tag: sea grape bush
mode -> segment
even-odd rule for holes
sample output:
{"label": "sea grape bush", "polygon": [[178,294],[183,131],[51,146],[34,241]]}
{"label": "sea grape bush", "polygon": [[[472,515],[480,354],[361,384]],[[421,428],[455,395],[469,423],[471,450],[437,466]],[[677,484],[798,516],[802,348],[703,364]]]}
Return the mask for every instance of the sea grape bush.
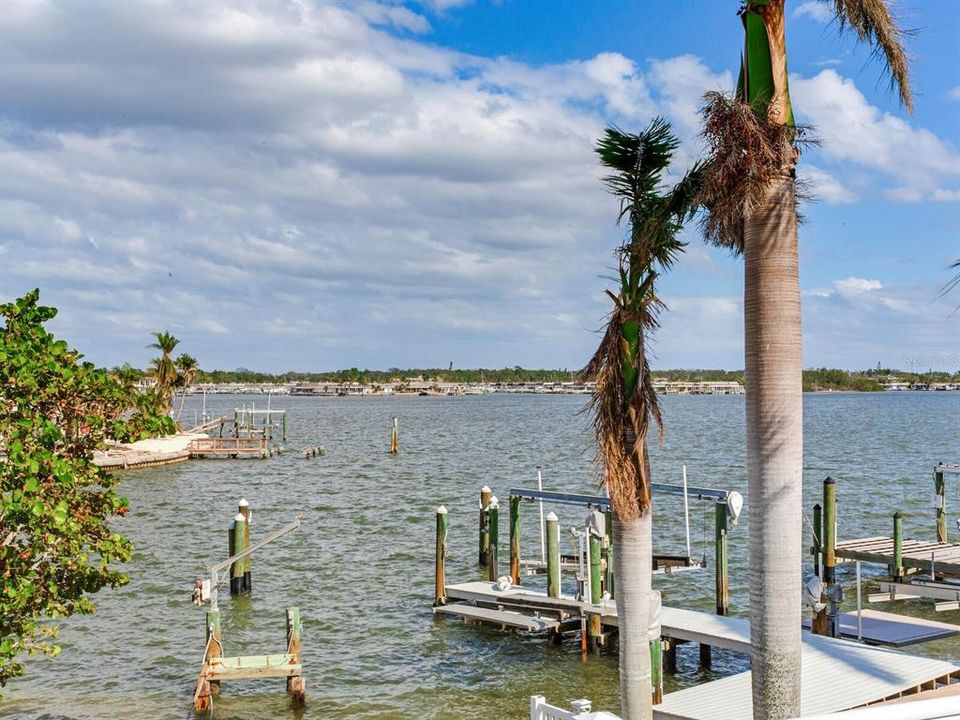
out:
{"label": "sea grape bush", "polygon": [[40,653],[57,655],[58,619],[77,613],[90,613],[96,608],[89,596],[104,587],[117,587],[127,580],[113,565],[131,559],[132,544],[110,527],[109,519],[127,512],[127,500],[115,493],[116,480],[93,464],[93,451],[101,446],[129,406],[128,390],[43,328],[56,314],[56,308],[40,306],[38,289],[13,302],[0,306],[0,351],[0,685],[24,673],[23,658]]}

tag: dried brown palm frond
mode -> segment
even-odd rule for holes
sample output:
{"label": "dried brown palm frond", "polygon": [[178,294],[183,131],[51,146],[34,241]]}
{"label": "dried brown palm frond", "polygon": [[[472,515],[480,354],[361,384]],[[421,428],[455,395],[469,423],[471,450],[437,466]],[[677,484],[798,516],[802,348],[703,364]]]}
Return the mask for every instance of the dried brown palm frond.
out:
{"label": "dried brown palm frond", "polygon": [[806,128],[770,123],[747,103],[719,92],[708,92],[702,111],[704,127],[702,135],[708,147],[708,158],[699,199],[705,211],[700,221],[703,234],[709,242],[732,249],[738,253],[742,251],[744,221],[762,202],[768,184],[776,177],[792,172],[802,146],[816,143]]}
{"label": "dried brown palm frond", "polygon": [[884,57],[890,77],[891,87],[896,87],[903,105],[911,112],[913,111],[912,92],[909,74],[909,60],[904,48],[903,39],[912,32],[900,27],[895,16],[890,11],[891,3],[887,0],[834,0],[834,12],[841,31],[849,26],[855,31],[860,41],[865,41],[873,46],[875,55]]}

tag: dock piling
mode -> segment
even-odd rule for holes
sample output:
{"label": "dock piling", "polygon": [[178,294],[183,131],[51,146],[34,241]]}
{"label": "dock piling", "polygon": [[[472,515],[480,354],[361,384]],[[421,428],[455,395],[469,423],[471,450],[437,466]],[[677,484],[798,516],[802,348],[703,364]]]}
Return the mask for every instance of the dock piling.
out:
{"label": "dock piling", "polygon": [[729,612],[728,546],[727,503],[715,502],[715,589],[716,611],[718,615],[727,616]]}
{"label": "dock piling", "polygon": [[[228,557],[233,557],[237,552],[236,525],[233,521],[228,526]],[[235,595],[240,593],[240,587],[235,582],[234,578],[233,565],[238,563],[232,563],[230,570],[230,582],[229,586],[231,595]]]}
{"label": "dock piling", "polygon": [[838,618],[835,605],[830,599],[835,596],[832,589],[836,582],[835,572],[836,558],[835,552],[837,519],[836,512],[836,487],[835,482],[829,475],[823,482],[824,501],[823,506],[823,558],[824,566],[822,579],[826,585],[827,608],[820,612],[826,614],[826,630],[828,636],[835,637],[839,636]]}
{"label": "dock piling", "polygon": [[652,701],[654,705],[663,703],[663,661],[662,642],[661,638],[657,637],[649,643],[651,659],[651,673],[652,695]]}
{"label": "dock piling", "polygon": [[392,422],[390,446],[390,453],[395,455],[398,454],[399,448],[398,423],[398,418],[394,417]]}
{"label": "dock piling", "polygon": [[[251,513],[248,501],[242,497],[238,504],[239,514],[243,516],[244,520],[244,536],[239,551],[244,551],[250,547],[250,523]],[[242,560],[243,566],[242,585],[241,589],[245,592],[251,592],[252,588],[252,557],[249,555]]]}
{"label": "dock piling", "polygon": [[[286,610],[287,655],[292,656],[291,661],[298,666],[301,662],[301,645],[302,623],[298,607],[291,607]],[[287,677],[286,681],[287,691],[291,696],[295,706],[303,706],[305,699],[305,678],[301,675]]]}
{"label": "dock piling", "polygon": [[546,518],[547,564],[547,591],[548,597],[557,598],[561,597],[560,560],[559,520],[556,514],[551,511]]}
{"label": "dock piling", "polygon": [[510,551],[510,568],[511,582],[515,585],[521,585],[521,573],[520,528],[520,497],[511,495],[509,503],[509,529]]}
{"label": "dock piling", "polygon": [[479,536],[479,554],[478,564],[482,567],[487,568],[487,558],[489,543],[489,518],[488,509],[492,496],[492,492],[489,486],[484,485],[480,492]]}
{"label": "dock piling", "polygon": [[494,582],[498,580],[498,546],[499,524],[499,506],[497,498],[495,496],[491,498],[489,509],[489,524],[488,529],[489,541],[487,557],[487,568],[488,580]]}
{"label": "dock piling", "polygon": [[903,565],[903,534],[902,515],[898,509],[893,516],[893,538],[894,564],[892,570],[893,578],[895,582],[902,582],[905,573],[905,569]]}
{"label": "dock piling", "polygon": [[611,599],[615,597],[614,549],[613,544],[613,531],[612,510],[607,510],[605,514],[605,534],[604,543],[606,554],[606,572],[604,582],[604,589]]}
{"label": "dock piling", "polygon": [[822,577],[822,541],[823,537],[822,530],[822,506],[818,503],[813,506],[813,532],[814,536],[812,549],[814,573],[817,577]]}
{"label": "dock piling", "polygon": [[[594,532],[589,532],[588,547],[590,571],[590,602],[595,605],[601,603],[601,586],[602,574],[601,551],[601,537]],[[588,637],[591,651],[599,655],[602,630],[602,618],[600,613],[588,613]]]}
{"label": "dock piling", "polygon": [[936,510],[936,522],[937,542],[942,543],[948,543],[946,511],[946,489],[943,472],[940,470],[942,463],[935,468],[934,473],[935,491],[934,502]]}
{"label": "dock piling", "polygon": [[[206,612],[206,641],[205,662],[217,657],[223,657],[222,634],[221,630],[220,615],[218,610],[214,610]],[[210,692],[214,694],[219,693],[220,687],[220,681],[212,681],[210,684]]]}
{"label": "dock piling", "polygon": [[446,541],[448,522],[448,515],[445,506],[441,505],[436,509],[436,549],[435,572],[435,597],[434,606],[446,605],[445,574]]}
{"label": "dock piling", "polygon": [[[244,541],[246,535],[246,522],[244,516],[239,513],[234,517],[233,530],[232,556],[245,550]],[[231,579],[230,583],[231,591],[231,595],[237,595],[243,592],[244,559],[231,563]]]}

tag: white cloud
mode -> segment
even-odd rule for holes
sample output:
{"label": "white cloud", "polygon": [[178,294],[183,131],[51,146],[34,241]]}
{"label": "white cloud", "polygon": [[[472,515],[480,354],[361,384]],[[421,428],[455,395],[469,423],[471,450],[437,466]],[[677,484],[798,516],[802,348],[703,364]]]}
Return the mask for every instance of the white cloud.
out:
{"label": "white cloud", "polygon": [[879,280],[875,280],[853,277],[852,276],[845,279],[834,281],[834,287],[839,294],[847,298],[855,297],[873,291],[882,289],[882,284]]}
{"label": "white cloud", "polygon": [[858,200],[858,195],[847,188],[829,173],[818,167],[805,162],[798,166],[798,175],[808,186],[815,199],[830,203],[852,203]]}
{"label": "white cloud", "polygon": [[820,0],[808,0],[795,8],[792,14],[793,18],[801,18],[806,17],[818,23],[828,23],[833,19],[834,14],[829,4]]}
{"label": "white cloud", "polygon": [[948,95],[951,99],[956,100],[960,100],[960,85],[954,87],[949,91]]}

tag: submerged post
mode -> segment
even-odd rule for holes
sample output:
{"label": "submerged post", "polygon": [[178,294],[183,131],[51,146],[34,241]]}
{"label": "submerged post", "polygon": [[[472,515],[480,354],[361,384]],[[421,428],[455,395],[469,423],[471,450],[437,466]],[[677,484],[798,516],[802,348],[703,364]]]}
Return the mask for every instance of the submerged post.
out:
{"label": "submerged post", "polygon": [[[601,603],[601,581],[602,577],[601,548],[602,542],[601,537],[590,531],[588,548],[590,568],[590,602],[595,605]],[[598,654],[600,650],[600,641],[602,633],[602,618],[600,613],[589,613],[588,618],[588,635],[591,651]]]}
{"label": "submerged post", "polygon": [[435,573],[435,595],[434,606],[446,605],[445,584],[445,569],[446,541],[448,522],[448,517],[446,507],[441,504],[436,511],[436,550]]}
{"label": "submerged post", "polygon": [[893,516],[893,535],[894,557],[894,565],[892,569],[892,573],[893,577],[896,582],[901,582],[904,576],[903,557],[902,515],[900,511],[896,511]]}
{"label": "submerged post", "polygon": [[489,542],[487,558],[487,572],[489,581],[496,581],[498,578],[498,545],[499,523],[499,505],[496,497],[492,497],[489,509]]}
{"label": "submerged post", "polygon": [[488,507],[492,496],[492,491],[488,486],[484,486],[480,492],[479,536],[479,555],[478,564],[483,567],[487,567],[487,552],[489,545],[488,527],[489,523]]}
{"label": "submerged post", "polygon": [[715,589],[716,611],[718,615],[727,616],[729,611],[728,553],[727,503],[715,502]]}
{"label": "submerged post", "polygon": [[814,540],[812,549],[814,573],[817,577],[821,577],[822,571],[821,567],[822,561],[822,541],[823,537],[822,530],[822,507],[818,502],[813,509],[813,528]]}
{"label": "submerged post", "polygon": [[509,527],[510,549],[510,568],[511,582],[515,585],[520,585],[521,581],[520,523],[520,497],[511,495],[509,503]]}
{"label": "submerged post", "polygon": [[547,595],[552,598],[559,598],[561,594],[560,561],[559,532],[559,520],[555,513],[551,511],[546,518],[547,564]]}
{"label": "submerged post", "polygon": [[937,542],[944,543],[948,542],[946,512],[946,492],[944,476],[939,464],[934,472],[935,490],[936,524]]}
{"label": "submerged post", "polygon": [[[248,501],[243,497],[239,502],[239,514],[243,516],[244,520],[244,538],[238,551],[244,551],[250,547],[250,523],[251,513]],[[252,557],[249,555],[243,558],[242,590],[249,593],[252,589]]]}

